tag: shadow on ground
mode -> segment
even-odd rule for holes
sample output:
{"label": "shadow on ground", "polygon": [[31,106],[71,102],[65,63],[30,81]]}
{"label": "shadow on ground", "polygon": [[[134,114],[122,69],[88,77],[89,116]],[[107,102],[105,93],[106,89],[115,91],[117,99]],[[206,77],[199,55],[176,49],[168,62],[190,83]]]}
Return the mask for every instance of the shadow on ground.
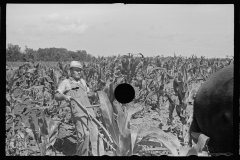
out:
{"label": "shadow on ground", "polygon": [[76,139],[75,138],[74,136],[68,136],[60,139],[59,137],[56,141],[54,145],[54,148],[58,151],[63,153],[61,154],[64,154],[66,156],[75,155],[76,151],[76,149],[77,143],[72,142],[71,138],[72,139]]}

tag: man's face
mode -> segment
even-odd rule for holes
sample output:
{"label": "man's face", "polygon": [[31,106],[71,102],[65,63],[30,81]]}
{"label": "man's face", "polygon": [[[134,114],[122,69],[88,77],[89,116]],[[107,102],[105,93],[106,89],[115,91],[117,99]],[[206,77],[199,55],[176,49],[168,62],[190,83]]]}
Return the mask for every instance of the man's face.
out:
{"label": "man's face", "polygon": [[81,77],[81,73],[82,69],[73,67],[73,68],[70,69],[71,77],[73,77],[75,79],[79,80]]}

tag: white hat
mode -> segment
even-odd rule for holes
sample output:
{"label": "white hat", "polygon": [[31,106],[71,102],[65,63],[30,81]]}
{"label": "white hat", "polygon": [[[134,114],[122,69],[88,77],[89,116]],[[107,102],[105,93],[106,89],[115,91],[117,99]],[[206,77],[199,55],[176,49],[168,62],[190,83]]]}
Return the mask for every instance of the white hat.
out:
{"label": "white hat", "polygon": [[76,61],[71,61],[70,66],[70,68],[74,67],[82,69],[82,66],[80,62]]}

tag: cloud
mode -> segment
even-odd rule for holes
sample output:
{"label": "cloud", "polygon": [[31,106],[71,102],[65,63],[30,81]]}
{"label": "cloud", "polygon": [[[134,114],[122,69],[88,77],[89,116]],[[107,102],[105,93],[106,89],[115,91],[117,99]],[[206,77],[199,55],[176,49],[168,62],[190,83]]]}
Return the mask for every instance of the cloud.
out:
{"label": "cloud", "polygon": [[15,30],[8,30],[18,35],[19,39],[24,40],[29,40],[34,41],[48,39],[56,37],[56,36],[64,34],[68,35],[72,34],[73,35],[79,35],[84,34],[84,32],[88,29],[88,25],[84,22],[78,17],[71,17],[61,15],[57,13],[53,13],[49,15],[42,18],[42,21],[28,23],[26,24],[22,27]]}
{"label": "cloud", "polygon": [[82,34],[88,29],[88,25],[84,22],[78,17],[70,17],[61,15],[57,13],[53,13],[49,15],[42,18],[42,19],[45,24],[46,25],[50,26],[56,29],[55,32],[58,32],[64,34]]}
{"label": "cloud", "polygon": [[142,36],[143,34],[143,32],[135,32],[136,35],[138,35]]}
{"label": "cloud", "polygon": [[[192,37],[188,38],[182,38],[182,42],[189,43],[190,41],[190,43],[194,41],[195,41],[196,38],[190,38]],[[199,40],[199,43],[205,42],[202,40],[203,41]]]}
{"label": "cloud", "polygon": [[152,25],[148,28],[151,30],[155,29],[155,27],[156,26]]}
{"label": "cloud", "polygon": [[152,38],[157,39],[155,38],[159,39],[159,38],[163,40],[173,41],[174,40],[179,37],[179,34],[178,33],[170,34],[169,34],[162,32],[154,31],[156,32],[150,32],[147,36],[148,38]]}
{"label": "cloud", "polygon": [[107,26],[111,24],[111,22],[109,21],[105,21],[107,22],[101,22],[106,26]]}
{"label": "cloud", "polygon": [[60,32],[61,33],[65,33],[70,34],[68,33],[77,34],[83,34],[88,27],[86,24],[79,24],[81,25],[74,23],[70,24],[69,24],[57,26],[57,27]]}
{"label": "cloud", "polygon": [[105,36],[109,37],[113,37],[117,35],[114,33],[109,33]]}
{"label": "cloud", "polygon": [[40,37],[33,36],[27,35],[25,36],[17,38],[23,41],[36,41],[40,40]]}
{"label": "cloud", "polygon": [[42,20],[46,23],[61,23],[64,18],[66,22],[66,19],[69,19],[66,17],[62,17],[57,13],[53,13],[49,15],[43,17]]}
{"label": "cloud", "polygon": [[163,36],[164,35],[159,32],[155,31],[154,32],[150,32],[145,36],[148,38],[162,38]]}
{"label": "cloud", "polygon": [[54,37],[57,33],[56,34],[55,29],[50,27],[48,29],[47,27],[34,24],[27,24],[22,27],[17,29],[18,30],[9,30],[9,31],[17,36],[19,40],[26,41],[30,40],[31,41],[36,41],[48,38],[50,38]]}

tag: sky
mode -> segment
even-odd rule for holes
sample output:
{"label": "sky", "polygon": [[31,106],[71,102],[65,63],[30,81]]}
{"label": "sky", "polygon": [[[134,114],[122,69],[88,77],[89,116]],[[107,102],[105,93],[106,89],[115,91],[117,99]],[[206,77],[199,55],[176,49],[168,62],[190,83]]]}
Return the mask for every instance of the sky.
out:
{"label": "sky", "polygon": [[223,58],[227,55],[233,56],[234,50],[234,4],[214,4],[210,5],[204,4],[135,4],[118,4],[7,4],[6,13],[6,44],[12,43],[12,44],[20,46],[23,51],[26,46],[35,50],[42,48],[65,48],[72,51],[83,50],[92,55],[99,56],[123,55],[129,53],[141,53],[146,56],[155,56],[159,55],[168,56],[179,55],[188,57],[192,55],[203,56],[210,58],[216,57]]}

